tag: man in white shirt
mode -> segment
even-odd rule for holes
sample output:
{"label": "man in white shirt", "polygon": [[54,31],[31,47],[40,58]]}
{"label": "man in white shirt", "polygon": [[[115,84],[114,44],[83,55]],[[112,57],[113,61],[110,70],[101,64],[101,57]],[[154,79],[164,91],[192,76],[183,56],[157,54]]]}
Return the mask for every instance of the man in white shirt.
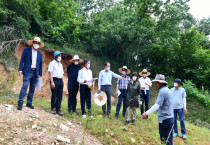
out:
{"label": "man in white shirt", "polygon": [[64,54],[58,51],[57,51],[55,52],[54,53],[54,60],[50,62],[48,69],[48,70],[50,77],[51,90],[52,94],[51,101],[51,106],[52,114],[56,114],[56,113],[61,116],[62,116],[65,114],[61,112],[61,105],[63,93],[63,73],[64,75],[63,67],[61,63],[61,60]]}
{"label": "man in white shirt", "polygon": [[84,61],[84,69],[83,67],[80,71],[79,69],[77,81],[80,83],[80,100],[82,113],[82,117],[85,118],[86,118],[86,115],[85,104],[87,105],[86,108],[87,108],[89,113],[90,113],[91,105],[91,91],[89,87],[88,86],[89,83],[93,83],[89,81],[92,80],[93,76],[92,78],[92,71],[90,69],[90,60],[86,59]]}
{"label": "man in white shirt", "polygon": [[152,84],[152,83],[149,77],[147,77],[151,74],[150,73],[149,71],[148,73],[146,69],[142,69],[144,70],[138,74],[141,76],[143,76],[139,78],[141,92],[141,96],[140,100],[142,101],[141,104],[142,102],[141,107],[141,116],[144,112],[144,104],[145,106],[145,110],[146,112],[149,108],[149,88],[151,88]]}
{"label": "man in white shirt", "polygon": [[184,88],[179,86],[182,84],[181,79],[178,78],[174,80],[174,87],[172,88],[171,89],[172,96],[173,102],[174,120],[175,118],[174,127],[174,132],[173,137],[175,137],[179,136],[178,131],[177,119],[177,115],[178,113],[179,117],[181,128],[182,135],[183,139],[186,139],[187,138],[186,134],[186,130],[184,120],[184,113],[187,113],[186,104],[186,93]]}

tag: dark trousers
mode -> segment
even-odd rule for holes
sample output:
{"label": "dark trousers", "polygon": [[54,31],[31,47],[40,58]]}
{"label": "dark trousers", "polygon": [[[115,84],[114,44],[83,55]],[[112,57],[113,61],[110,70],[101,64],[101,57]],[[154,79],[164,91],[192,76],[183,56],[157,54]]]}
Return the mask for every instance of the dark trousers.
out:
{"label": "dark trousers", "polygon": [[24,98],[25,100],[27,89],[30,82],[30,84],[29,91],[27,97],[27,103],[30,104],[31,104],[33,100],[33,96],[34,94],[35,88],[37,81],[36,72],[35,70],[31,70],[30,72],[23,76],[23,82],[21,90],[19,95],[19,99],[18,103],[23,103]]}
{"label": "dark trousers", "polygon": [[[106,113],[109,114],[111,113],[111,85],[102,85],[101,88],[101,90],[105,92],[107,96],[107,103],[104,105],[102,107],[103,113],[106,114]],[[107,109],[106,111],[106,106],[107,104]]]}
{"label": "dark trousers", "polygon": [[118,97],[118,101],[116,109],[116,115],[118,116],[121,108],[122,100],[123,102],[123,116],[125,116],[126,110],[126,104],[127,94],[127,90],[120,90],[121,93]]}
{"label": "dark trousers", "polygon": [[185,125],[184,120],[184,113],[183,108],[181,109],[174,109],[174,132],[178,134],[178,130],[177,119],[177,113],[179,116],[179,120],[180,122],[182,135],[185,135],[186,133]]}
{"label": "dark trousers", "polygon": [[80,85],[80,99],[81,105],[82,115],[86,114],[85,108],[85,104],[86,102],[86,107],[89,111],[91,108],[91,96],[90,87],[89,89],[87,85]]}
{"label": "dark trousers", "polygon": [[[159,131],[161,142],[162,144],[166,144],[167,138],[168,140],[167,145],[173,145],[173,137],[172,132],[173,134],[173,129],[172,129],[174,122],[174,118],[171,118],[167,119],[162,121],[164,122],[160,123],[159,124]],[[170,137],[169,134],[169,132],[170,133]],[[169,136],[169,140],[168,138]],[[171,134],[170,132],[171,131]]]}
{"label": "dark trousers", "polygon": [[68,110],[69,112],[74,111],[72,112],[76,111],[77,100],[76,96],[77,97],[78,90],[79,86],[79,84],[75,84],[75,85],[68,86],[68,91],[69,95],[68,100]]}
{"label": "dark trousers", "polygon": [[141,114],[143,114],[144,112],[144,105],[145,107],[145,112],[149,109],[149,90],[146,90],[146,95],[144,90],[141,90],[141,98],[142,102],[141,109]]}
{"label": "dark trousers", "polygon": [[61,105],[63,93],[63,81],[62,79],[54,78],[53,79],[55,86],[55,88],[53,89],[51,88],[52,95],[51,100],[51,109],[57,108],[56,109],[56,111],[60,111],[61,109]]}

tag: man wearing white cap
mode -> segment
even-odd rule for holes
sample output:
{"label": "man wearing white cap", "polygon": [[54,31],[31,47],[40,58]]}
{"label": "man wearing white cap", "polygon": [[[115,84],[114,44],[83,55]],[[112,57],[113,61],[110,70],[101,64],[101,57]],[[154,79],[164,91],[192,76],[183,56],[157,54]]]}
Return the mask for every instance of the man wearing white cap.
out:
{"label": "man wearing white cap", "polygon": [[29,40],[28,43],[31,47],[24,48],[21,58],[19,66],[19,76],[22,76],[23,74],[23,84],[19,95],[18,108],[16,109],[21,110],[22,110],[23,105],[23,101],[26,95],[27,89],[30,82],[30,84],[29,91],[27,97],[27,102],[26,107],[31,108],[29,109],[34,109],[34,106],[32,105],[33,97],[38,76],[40,79],[42,75],[42,55],[40,51],[38,51],[38,49],[44,47],[44,44],[40,42],[40,38],[39,37],[35,37],[34,40]]}
{"label": "man wearing white cap", "polygon": [[146,119],[149,114],[154,112],[157,111],[158,120],[159,124],[159,131],[160,137],[162,144],[171,145],[173,145],[173,137],[172,132],[173,134],[174,119],[173,108],[172,97],[170,89],[166,86],[167,84],[167,82],[165,80],[165,76],[160,74],[157,74],[154,80],[156,88],[159,90],[158,95],[156,102],[149,110],[144,113],[143,113],[141,117],[144,119]]}
{"label": "man wearing white cap", "polygon": [[78,91],[79,86],[79,82],[77,81],[78,75],[78,73],[81,68],[82,67],[78,64],[83,62],[82,58],[81,60],[78,55],[75,55],[70,61],[70,66],[69,64],[67,68],[68,78],[68,91],[69,95],[68,102],[68,111],[70,114],[74,113],[78,114],[77,110],[76,112],[77,98],[76,99]]}
{"label": "man wearing white cap", "polygon": [[143,69],[142,72],[139,73],[140,76],[143,76],[139,78],[139,81],[141,86],[140,90],[141,88],[141,96],[140,100],[142,101],[141,104],[142,102],[141,107],[141,114],[145,113],[144,112],[144,104],[145,106],[145,110],[146,112],[149,108],[149,88],[151,88],[152,84],[152,83],[149,77],[148,76],[150,75],[150,71],[149,73],[146,69]]}

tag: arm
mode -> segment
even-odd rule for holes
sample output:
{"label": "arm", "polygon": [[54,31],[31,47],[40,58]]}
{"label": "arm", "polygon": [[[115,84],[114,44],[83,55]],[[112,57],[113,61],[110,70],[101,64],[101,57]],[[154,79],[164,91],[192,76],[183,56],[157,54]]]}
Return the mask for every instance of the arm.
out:
{"label": "arm", "polygon": [[155,104],[147,111],[146,110],[146,115],[148,115],[158,110],[160,106],[161,105]]}
{"label": "arm", "polygon": [[184,113],[187,113],[186,102],[186,92],[184,90],[184,95],[183,98],[184,96],[183,100],[184,108]]}
{"label": "arm", "polygon": [[146,82],[145,84],[149,86],[150,89],[152,87],[152,83],[150,79],[148,77],[148,83]]}
{"label": "arm", "polygon": [[140,84],[138,82],[137,94],[140,95]]}
{"label": "arm", "polygon": [[99,73],[98,86],[98,91],[102,90],[101,89],[101,82],[102,76],[102,72]]}
{"label": "arm", "polygon": [[119,79],[120,79],[124,78],[120,76],[121,75],[115,74],[113,71],[112,73],[112,77]]}
{"label": "arm", "polygon": [[26,47],[23,51],[23,53],[22,53],[20,62],[19,67],[19,71],[18,69],[19,73],[19,76],[22,76],[23,66],[23,65],[25,61],[25,55]]}
{"label": "arm", "polygon": [[43,65],[42,54],[41,56],[41,60],[39,66],[40,70],[39,68],[39,77],[43,76],[42,75],[42,63]]}
{"label": "arm", "polygon": [[116,89],[116,94],[118,95],[119,84],[117,84]]}
{"label": "arm", "polygon": [[53,79],[53,73],[51,72],[49,72],[50,77],[51,87],[53,90],[55,87],[55,85]]}
{"label": "arm", "polygon": [[80,84],[83,83],[85,82],[80,78],[82,78],[82,74],[81,70],[79,70],[77,80]]}

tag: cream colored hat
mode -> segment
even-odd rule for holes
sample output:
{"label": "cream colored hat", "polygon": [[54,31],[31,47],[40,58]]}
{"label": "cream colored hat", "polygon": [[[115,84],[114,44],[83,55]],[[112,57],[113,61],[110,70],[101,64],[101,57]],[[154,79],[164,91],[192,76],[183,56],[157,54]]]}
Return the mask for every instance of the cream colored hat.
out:
{"label": "cream colored hat", "polygon": [[148,77],[151,73],[146,71],[148,70],[147,69],[143,69],[142,72],[139,73],[140,76],[143,76],[143,72],[146,72]]}
{"label": "cream colored hat", "polygon": [[70,60],[70,63],[73,63],[75,59],[76,60],[79,60],[79,63],[82,63],[83,61],[84,60],[80,59],[78,55],[74,55],[73,59]]}
{"label": "cream colored hat", "polygon": [[96,92],[94,95],[94,102],[99,106],[103,106],[107,101],[107,97],[105,93],[106,92],[101,91],[100,93]]}
{"label": "cream colored hat", "polygon": [[130,70],[126,67],[128,66],[123,66],[123,67],[118,69],[119,72],[122,73],[122,69],[126,69],[126,71],[127,69],[126,74],[130,74]]}
{"label": "cream colored hat", "polygon": [[44,47],[44,43],[41,43],[41,41],[39,37],[35,37],[34,40],[28,40],[28,44],[31,46],[32,46],[34,41],[40,42],[40,44],[39,48],[40,48]]}
{"label": "cream colored hat", "polygon": [[154,80],[151,81],[153,82],[157,82],[169,84],[165,81],[165,76],[161,74],[157,74]]}

